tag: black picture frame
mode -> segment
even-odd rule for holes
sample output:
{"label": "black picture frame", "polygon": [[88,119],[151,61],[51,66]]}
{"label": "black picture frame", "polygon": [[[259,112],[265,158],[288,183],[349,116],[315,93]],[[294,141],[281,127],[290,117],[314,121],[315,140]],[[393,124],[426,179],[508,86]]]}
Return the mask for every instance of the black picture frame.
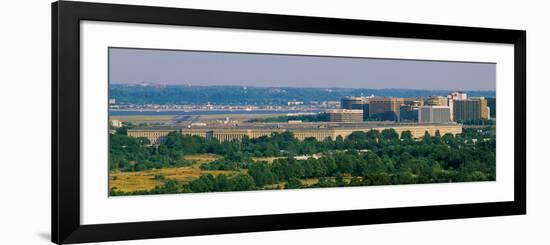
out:
{"label": "black picture frame", "polygon": [[[526,31],[468,27],[342,19],[264,14],[123,5],[62,1],[52,3],[52,184],[52,218],[51,222],[52,242],[60,244],[202,235],[343,226],[480,217],[526,214]],[[80,24],[82,20],[227,28],[314,33],[461,41],[514,44],[514,50],[515,128],[514,191],[514,201],[499,202],[355,210],[232,217],[84,225],[80,224],[80,36]]]}

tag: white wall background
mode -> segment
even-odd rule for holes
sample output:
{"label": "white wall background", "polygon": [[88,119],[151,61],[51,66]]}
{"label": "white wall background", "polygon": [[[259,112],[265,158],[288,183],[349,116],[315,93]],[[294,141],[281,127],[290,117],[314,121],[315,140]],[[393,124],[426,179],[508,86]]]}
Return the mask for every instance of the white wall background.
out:
{"label": "white wall background", "polygon": [[[550,161],[547,157],[548,127],[549,116],[546,96],[550,77],[547,58],[550,54],[550,30],[546,24],[550,19],[545,1],[448,1],[426,0],[404,1],[300,0],[157,0],[119,0],[118,3],[127,3],[224,10],[349,18],[520,29],[527,30],[528,115],[527,119],[528,215],[524,216],[485,218],[332,228],[222,235],[109,243],[114,244],[279,244],[294,244],[298,243],[327,244],[355,243],[412,244],[548,244],[550,240],[547,233],[550,225]],[[48,244],[50,235],[50,10],[50,1],[29,0],[25,1],[10,1],[3,4],[1,14],[0,62],[0,102],[2,114],[0,122],[3,138],[0,142],[0,175],[2,200],[0,204],[0,244]]]}

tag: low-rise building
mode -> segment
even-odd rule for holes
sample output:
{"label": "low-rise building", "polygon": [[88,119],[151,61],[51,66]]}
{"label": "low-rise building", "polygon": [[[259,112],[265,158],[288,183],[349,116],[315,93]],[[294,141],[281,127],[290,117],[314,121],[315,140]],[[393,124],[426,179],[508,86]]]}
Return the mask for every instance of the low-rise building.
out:
{"label": "low-rise building", "polygon": [[112,127],[117,128],[118,128],[123,126],[121,121],[116,119],[114,119],[110,121]]}
{"label": "low-rise building", "polygon": [[303,123],[299,124],[275,123],[273,124],[247,124],[236,126],[202,127],[191,128],[181,127],[155,127],[128,129],[128,136],[148,138],[152,144],[160,144],[168,134],[172,132],[180,133],[184,135],[199,136],[208,139],[214,139],[222,141],[240,140],[245,137],[251,138],[255,138],[272,135],[273,133],[292,132],[295,138],[302,140],[313,137],[318,140],[333,139],[340,137],[345,138],[355,131],[367,132],[371,130],[376,130],[381,131],[385,129],[394,129],[400,136],[403,131],[410,131],[414,138],[421,138],[426,132],[431,135],[435,135],[435,132],[439,131],[441,135],[449,133],[454,135],[462,132],[462,125],[458,124],[393,124],[352,123],[340,125],[329,123]]}

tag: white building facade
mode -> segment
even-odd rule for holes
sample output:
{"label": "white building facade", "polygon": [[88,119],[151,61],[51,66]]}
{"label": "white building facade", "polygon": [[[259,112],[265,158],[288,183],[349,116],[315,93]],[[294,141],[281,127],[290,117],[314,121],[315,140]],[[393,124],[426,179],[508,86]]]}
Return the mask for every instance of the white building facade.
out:
{"label": "white building facade", "polygon": [[448,123],[452,122],[451,117],[451,110],[449,106],[420,106],[418,112],[418,122],[422,124],[427,124]]}

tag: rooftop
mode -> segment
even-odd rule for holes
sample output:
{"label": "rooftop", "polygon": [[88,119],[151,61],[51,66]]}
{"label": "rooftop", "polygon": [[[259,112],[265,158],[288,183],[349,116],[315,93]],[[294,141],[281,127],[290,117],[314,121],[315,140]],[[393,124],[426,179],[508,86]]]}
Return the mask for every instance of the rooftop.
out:
{"label": "rooftop", "polygon": [[444,126],[459,125],[454,123],[448,124],[424,124],[420,125],[416,123],[372,122],[343,123],[323,122],[304,122],[302,123],[246,123],[230,125],[225,125],[221,124],[217,125],[195,126],[187,127],[189,126],[152,126],[135,128],[130,130],[174,130],[172,131],[191,129],[233,129],[237,130],[256,129],[283,129],[296,130],[300,129],[305,130],[328,129],[343,129],[366,128],[389,127],[409,127]]}

